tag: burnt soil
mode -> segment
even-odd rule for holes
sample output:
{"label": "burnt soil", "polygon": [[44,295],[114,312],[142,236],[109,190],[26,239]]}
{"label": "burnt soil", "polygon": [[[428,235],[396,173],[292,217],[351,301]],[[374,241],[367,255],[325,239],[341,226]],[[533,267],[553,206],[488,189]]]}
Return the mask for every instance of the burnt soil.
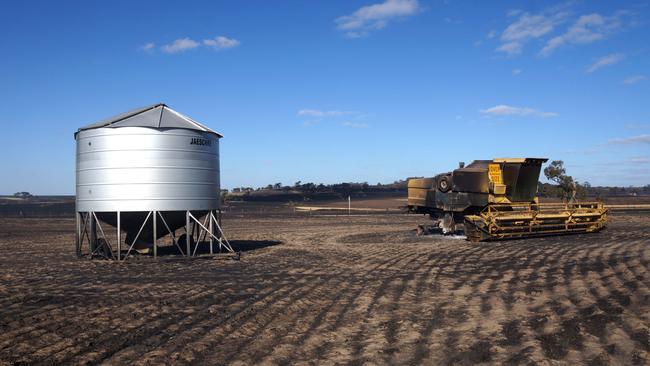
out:
{"label": "burnt soil", "polygon": [[460,239],[436,236],[416,237],[414,227],[427,222],[423,217],[403,215],[316,217],[267,217],[225,218],[224,227],[243,254],[240,261],[218,258],[184,259],[170,254],[157,259],[141,257],[121,263],[102,260],[77,259],[74,255],[74,221],[69,219],[0,219],[0,364],[251,364],[255,363],[288,364],[478,364],[648,364],[650,360],[650,214],[614,215],[608,228],[602,233],[475,244]]}

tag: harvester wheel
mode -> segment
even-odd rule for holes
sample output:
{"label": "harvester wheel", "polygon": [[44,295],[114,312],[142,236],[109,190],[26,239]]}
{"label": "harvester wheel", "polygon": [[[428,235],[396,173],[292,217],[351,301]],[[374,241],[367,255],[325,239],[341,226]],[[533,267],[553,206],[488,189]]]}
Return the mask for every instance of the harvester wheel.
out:
{"label": "harvester wheel", "polygon": [[442,192],[448,192],[451,188],[452,184],[451,181],[451,177],[447,175],[446,175],[439,177],[437,185],[439,190]]}
{"label": "harvester wheel", "polygon": [[452,234],[456,231],[454,217],[452,213],[448,212],[444,214],[443,218],[440,222],[440,226],[442,230],[442,233],[446,235],[448,234]]}
{"label": "harvester wheel", "polygon": [[464,229],[465,235],[467,239],[473,242],[478,242],[487,240],[491,237],[485,232],[484,223],[479,219],[466,217],[464,223]]}

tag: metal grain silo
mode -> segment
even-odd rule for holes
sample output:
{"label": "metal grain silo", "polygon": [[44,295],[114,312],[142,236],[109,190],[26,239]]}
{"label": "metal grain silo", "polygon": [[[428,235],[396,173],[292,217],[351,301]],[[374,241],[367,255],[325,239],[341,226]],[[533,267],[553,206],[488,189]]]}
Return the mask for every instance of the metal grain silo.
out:
{"label": "metal grain silo", "polygon": [[[87,237],[91,254],[97,251],[104,255],[121,257],[121,231],[126,232],[127,256],[134,247],[140,249],[151,247],[156,255],[156,239],[171,233],[175,245],[187,255],[191,255],[193,240],[200,240],[201,235],[210,237],[210,249],[212,253],[212,239],[216,239],[221,247],[231,250],[230,245],[223,241],[217,218],[220,206],[219,140],[222,135],[162,104],[157,104],[128,112],[81,128],[75,133],[76,147],[76,207],[78,223],[77,253],[81,254],[81,246]],[[117,227],[117,249],[112,245],[101,225],[100,221]],[[185,226],[185,233],[177,239],[175,231]]]}

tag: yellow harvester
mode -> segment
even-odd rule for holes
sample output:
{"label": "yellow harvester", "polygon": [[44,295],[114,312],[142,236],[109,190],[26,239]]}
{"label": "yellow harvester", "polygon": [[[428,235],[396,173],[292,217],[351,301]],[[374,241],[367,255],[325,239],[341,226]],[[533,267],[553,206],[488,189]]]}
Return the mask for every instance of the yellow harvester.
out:
{"label": "yellow harvester", "polygon": [[452,172],[444,173],[431,178],[414,178],[408,180],[408,207],[411,212],[431,215],[436,227],[440,228],[444,234],[463,230],[470,241],[481,241],[538,236],[591,232],[599,231],[606,226],[607,211],[600,202],[540,203],[536,195],[541,165],[549,159],[542,158],[500,158],[491,160],[477,160],[465,167],[462,163],[460,167]]}

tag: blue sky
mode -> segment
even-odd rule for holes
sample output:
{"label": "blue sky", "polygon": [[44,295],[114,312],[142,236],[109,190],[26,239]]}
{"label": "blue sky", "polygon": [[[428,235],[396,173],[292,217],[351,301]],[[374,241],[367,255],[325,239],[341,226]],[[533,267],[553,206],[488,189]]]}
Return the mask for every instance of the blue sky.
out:
{"label": "blue sky", "polygon": [[3,128],[1,195],[25,190],[38,194],[74,194],[74,133],[77,128],[133,108],[162,102],[222,133],[221,147],[222,185],[227,188],[306,181],[329,183],[347,181],[390,182],[410,176],[427,176],[454,168],[458,162],[507,156],[530,156],[564,160],[570,175],[594,185],[650,185],[650,5],[645,1],[507,2],[480,2],[405,0],[340,1],[193,1],[175,2],[120,1],[4,2],[0,16],[0,104]]}

